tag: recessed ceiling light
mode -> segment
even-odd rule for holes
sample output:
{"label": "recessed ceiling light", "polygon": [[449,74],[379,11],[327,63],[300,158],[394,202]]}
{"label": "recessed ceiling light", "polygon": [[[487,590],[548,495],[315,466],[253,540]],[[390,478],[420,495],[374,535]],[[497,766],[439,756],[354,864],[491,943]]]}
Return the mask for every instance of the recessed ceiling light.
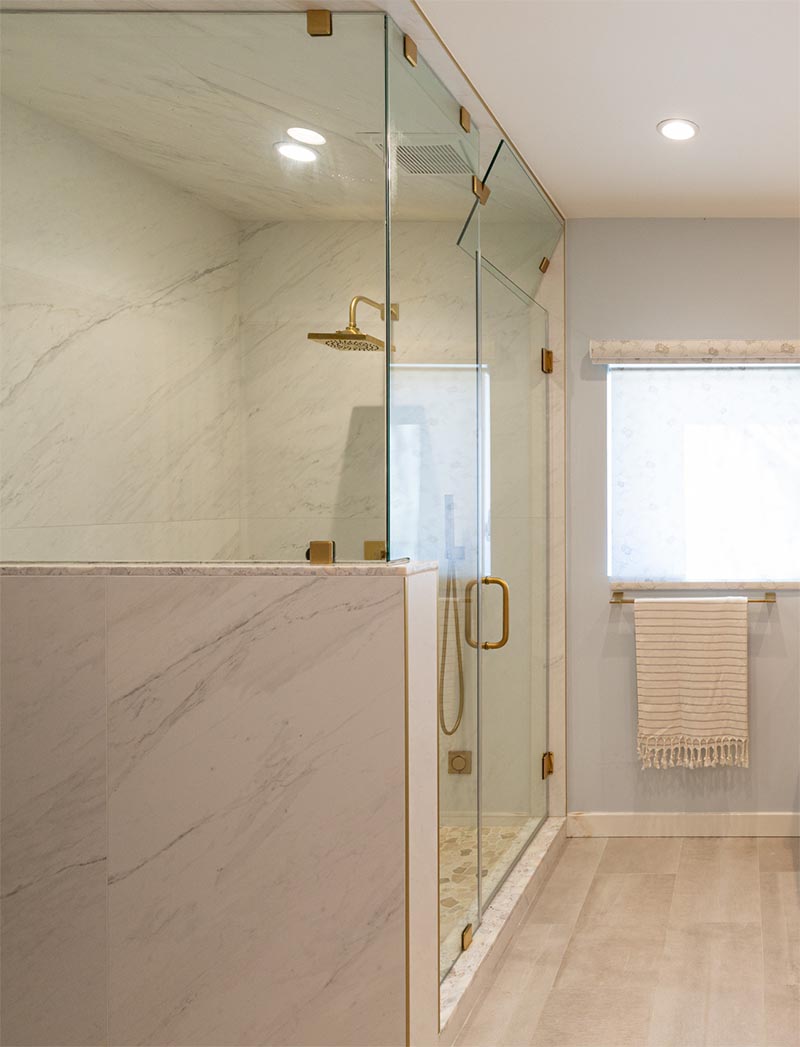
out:
{"label": "recessed ceiling light", "polygon": [[311,129],[300,127],[292,127],[287,130],[287,134],[296,141],[309,145],[322,145],[326,143],[325,137],[321,134]]}
{"label": "recessed ceiling light", "polygon": [[315,151],[303,145],[292,142],[282,142],[277,144],[276,148],[281,155],[286,158],[304,163],[308,163],[317,160],[317,155]]}
{"label": "recessed ceiling light", "polygon": [[672,140],[683,141],[691,139],[698,133],[699,129],[698,125],[688,120],[677,118],[671,118],[659,122],[656,129],[665,137]]}

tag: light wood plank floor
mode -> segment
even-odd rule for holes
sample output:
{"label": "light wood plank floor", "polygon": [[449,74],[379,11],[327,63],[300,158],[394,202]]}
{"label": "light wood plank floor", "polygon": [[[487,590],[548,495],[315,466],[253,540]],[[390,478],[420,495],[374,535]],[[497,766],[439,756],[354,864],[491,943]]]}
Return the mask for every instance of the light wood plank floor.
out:
{"label": "light wood plank floor", "polygon": [[491,983],[473,1011],[457,1043],[463,1047],[699,1047],[800,1047],[800,843],[797,839],[707,838],[663,839],[570,839],[555,870],[509,946]]}

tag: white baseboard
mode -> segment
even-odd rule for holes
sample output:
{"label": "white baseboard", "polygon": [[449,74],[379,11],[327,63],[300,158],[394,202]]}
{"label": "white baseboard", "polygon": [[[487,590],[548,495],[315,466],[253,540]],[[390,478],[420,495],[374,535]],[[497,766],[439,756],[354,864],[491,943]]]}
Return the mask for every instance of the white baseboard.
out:
{"label": "white baseboard", "polygon": [[567,836],[571,838],[580,837],[726,837],[736,836],[755,837],[800,837],[800,812],[711,812],[703,813],[663,812],[574,812],[567,815]]}

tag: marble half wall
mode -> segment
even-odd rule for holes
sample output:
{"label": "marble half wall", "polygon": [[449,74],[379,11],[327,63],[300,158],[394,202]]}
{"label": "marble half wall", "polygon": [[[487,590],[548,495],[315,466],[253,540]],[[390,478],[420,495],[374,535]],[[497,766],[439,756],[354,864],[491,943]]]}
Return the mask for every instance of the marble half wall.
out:
{"label": "marble half wall", "polygon": [[0,969],[0,1041],[5,1045],[56,1045],[85,1047],[106,1042],[107,963],[106,958],[107,924],[105,625],[106,583],[102,577],[0,577],[0,933],[3,941]]}
{"label": "marble half wall", "polygon": [[32,1045],[335,1045],[404,1044],[410,1026],[434,1042],[437,1017],[437,903],[435,567],[421,573],[376,567],[332,573],[252,567],[252,574],[113,573],[15,574],[0,577],[2,621],[2,997],[0,1041],[5,1047]]}

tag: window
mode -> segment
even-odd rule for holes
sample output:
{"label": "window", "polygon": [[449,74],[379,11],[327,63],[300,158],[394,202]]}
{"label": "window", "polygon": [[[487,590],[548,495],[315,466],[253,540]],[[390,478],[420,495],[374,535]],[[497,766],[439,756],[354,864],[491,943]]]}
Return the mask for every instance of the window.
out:
{"label": "window", "polygon": [[763,366],[644,365],[610,366],[608,373],[608,568],[611,578],[622,580],[774,582],[800,580],[800,366]]}

